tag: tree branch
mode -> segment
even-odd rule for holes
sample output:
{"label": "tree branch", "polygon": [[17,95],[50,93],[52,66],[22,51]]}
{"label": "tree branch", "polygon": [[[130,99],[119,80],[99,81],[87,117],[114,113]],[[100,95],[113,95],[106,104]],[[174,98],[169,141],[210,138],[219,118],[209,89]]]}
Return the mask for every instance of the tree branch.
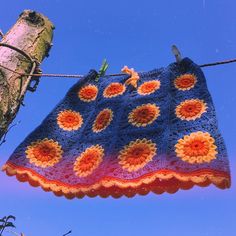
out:
{"label": "tree branch", "polygon": [[35,68],[39,65],[48,54],[51,47],[54,26],[53,25],[48,18],[34,11],[25,10],[20,16],[15,25],[3,36],[0,47],[0,64],[7,67],[11,68],[12,72],[3,68],[0,68],[0,139],[4,136],[7,131],[9,126],[15,117],[21,105],[27,90],[30,86],[30,82],[33,80],[31,76],[23,76],[20,74],[31,74],[35,72]]}

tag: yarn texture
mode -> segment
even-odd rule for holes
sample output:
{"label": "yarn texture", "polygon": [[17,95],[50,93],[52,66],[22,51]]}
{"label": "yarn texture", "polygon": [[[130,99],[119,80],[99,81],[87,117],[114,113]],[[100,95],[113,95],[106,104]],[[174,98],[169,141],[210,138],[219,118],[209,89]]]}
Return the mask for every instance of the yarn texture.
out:
{"label": "yarn texture", "polygon": [[65,196],[67,199],[98,196],[105,197],[112,196],[116,198],[123,196],[132,197],[137,194],[144,195],[150,192],[160,194],[165,192],[174,193],[180,189],[189,189],[196,185],[203,187],[213,184],[221,189],[230,188],[230,174],[227,153],[223,139],[219,131],[214,107],[211,96],[208,90],[204,75],[199,66],[186,57],[179,64],[173,63],[165,68],[156,69],[148,72],[137,73],[132,69],[132,73],[122,76],[103,76],[96,81],[97,72],[92,70],[69,90],[64,98],[43,121],[15,150],[3,168],[9,176],[15,175],[20,182],[28,182],[33,186],[41,186],[44,191],[51,191],[58,196]]}

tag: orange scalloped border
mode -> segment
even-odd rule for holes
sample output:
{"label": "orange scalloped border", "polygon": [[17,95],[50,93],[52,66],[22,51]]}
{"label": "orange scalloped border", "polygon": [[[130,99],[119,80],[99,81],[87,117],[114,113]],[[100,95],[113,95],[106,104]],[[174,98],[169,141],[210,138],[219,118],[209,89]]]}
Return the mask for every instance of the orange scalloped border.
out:
{"label": "orange scalloped border", "polygon": [[1,168],[9,176],[15,176],[21,182],[28,182],[31,186],[36,187],[41,186],[42,189],[47,192],[52,191],[57,196],[64,196],[69,199],[78,198],[82,198],[85,196],[94,197],[96,196],[107,197],[111,196],[115,198],[118,198],[122,196],[132,197],[137,194],[141,195],[145,195],[151,192],[158,194],[161,194],[165,192],[174,193],[180,189],[185,190],[190,189],[195,185],[203,187],[206,187],[212,184],[221,189],[225,189],[230,187],[231,183],[230,175],[228,173],[206,169],[189,173],[179,173],[166,169],[151,173],[145,175],[132,181],[109,177],[102,178],[99,182],[89,186],[83,185],[68,185],[59,181],[47,179],[35,172],[27,168],[17,166],[9,161]]}

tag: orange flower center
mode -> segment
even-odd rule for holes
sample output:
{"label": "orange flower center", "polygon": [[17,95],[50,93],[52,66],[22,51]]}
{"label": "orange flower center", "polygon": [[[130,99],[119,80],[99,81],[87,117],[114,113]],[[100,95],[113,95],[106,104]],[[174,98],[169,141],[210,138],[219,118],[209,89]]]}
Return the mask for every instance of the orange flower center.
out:
{"label": "orange flower center", "polygon": [[184,120],[194,120],[201,117],[201,115],[205,112],[206,112],[207,107],[206,102],[205,104],[203,100],[195,99],[189,99],[191,100],[186,100],[184,101],[176,107],[176,116],[181,119]]}
{"label": "orange flower center", "polygon": [[203,140],[194,140],[187,142],[184,146],[184,153],[189,156],[200,156],[207,155],[209,151],[210,147],[209,147],[208,143]]}
{"label": "orange flower center", "polygon": [[69,110],[65,110],[65,111],[60,112],[57,118],[57,122],[60,128],[64,129],[65,130],[77,130],[82,125],[83,121],[83,119],[81,115],[77,112]]}
{"label": "orange flower center", "polygon": [[159,108],[154,104],[147,104],[140,106],[134,109],[129,115],[129,122],[136,126],[145,126],[152,123],[157,117],[159,114]]}
{"label": "orange flower center", "polygon": [[56,154],[56,151],[54,147],[49,144],[45,143],[43,144],[38,144],[38,145],[34,147],[33,152],[34,155],[36,159],[42,161],[46,161],[44,162],[52,160]]}
{"label": "orange flower center", "polygon": [[142,88],[144,92],[149,92],[155,89],[156,88],[156,84],[154,83],[147,83],[143,85]]}
{"label": "orange flower center", "polygon": [[82,88],[81,89],[79,92],[78,97],[79,95],[80,99],[86,102],[89,102],[95,100],[96,96],[97,96],[98,90],[96,86],[94,85],[88,85]]}
{"label": "orange flower center", "polygon": [[111,85],[107,91],[110,95],[112,95],[118,93],[122,91],[122,86],[116,85],[112,84],[114,85]]}
{"label": "orange flower center", "polygon": [[145,82],[139,87],[138,92],[141,94],[146,95],[144,94],[149,94],[155,92],[160,86],[160,82],[158,81],[149,81]]}
{"label": "orange flower center", "polygon": [[94,122],[93,129],[93,131],[97,132],[102,130],[106,128],[110,123],[112,119],[112,111],[109,109],[105,109],[99,113]]}
{"label": "orange flower center", "polygon": [[112,84],[108,85],[104,92],[105,97],[114,96],[119,95],[123,93],[125,89],[124,85],[119,83],[110,83]]}
{"label": "orange flower center", "polygon": [[197,140],[194,141],[190,144],[191,148],[197,150],[201,150],[204,146],[204,142]]}
{"label": "orange flower center", "polygon": [[85,88],[85,90],[83,92],[83,96],[86,98],[90,99],[94,97],[94,95],[95,97],[97,93],[96,89],[92,88]]}
{"label": "orange flower center", "polygon": [[98,125],[102,125],[102,127],[105,123],[106,124],[110,117],[110,114],[108,112],[104,112],[102,113],[98,116],[97,121]]}
{"label": "orange flower center", "polygon": [[68,115],[66,116],[65,117],[65,121],[69,123],[73,123],[78,121],[79,120],[74,117],[76,116]]}
{"label": "orange flower center", "polygon": [[190,75],[183,75],[179,77],[175,80],[175,83],[178,88],[186,89],[191,87],[195,84],[196,80],[194,76],[189,74]]}
{"label": "orange flower center", "polygon": [[181,84],[184,86],[189,86],[194,82],[193,78],[184,78],[181,80]]}
{"label": "orange flower center", "polygon": [[103,148],[98,145],[97,145],[86,149],[77,159],[74,165],[74,170],[79,177],[85,177],[91,174],[99,165],[102,161],[103,155],[104,155],[104,151]]}
{"label": "orange flower center", "polygon": [[145,149],[141,147],[138,147],[134,148],[132,151],[131,149],[131,154],[135,157],[139,157],[140,156],[144,153]]}
{"label": "orange flower center", "polygon": [[151,111],[151,110],[147,108],[142,108],[144,109],[137,110],[137,114],[135,114],[136,118],[137,121],[143,123],[145,123],[151,120],[155,117],[155,113]]}
{"label": "orange flower center", "polygon": [[41,147],[40,151],[39,149],[39,153],[41,153],[43,155],[48,155],[51,151],[51,149],[49,147],[45,146],[43,147]]}
{"label": "orange flower center", "polygon": [[194,116],[198,114],[200,111],[201,113],[202,105],[203,104],[196,102],[192,103],[190,103],[182,106],[180,110],[180,113],[186,114],[187,115]]}
{"label": "orange flower center", "polygon": [[93,166],[96,162],[96,157],[97,159],[96,152],[94,156],[94,153],[87,153],[89,154],[85,154],[81,160],[80,163],[80,169],[83,170],[88,170],[88,169],[93,167]]}
{"label": "orange flower center", "polygon": [[69,127],[73,127],[73,126],[78,124],[79,122],[80,124],[81,119],[79,117],[71,115],[66,115],[63,120],[63,117],[61,121],[64,125],[64,126]]}
{"label": "orange flower center", "polygon": [[141,144],[137,145],[133,146],[135,147],[130,148],[130,149],[127,153],[127,157],[126,162],[130,163],[131,164],[139,164],[143,162],[150,154],[151,152],[149,148],[145,145]]}
{"label": "orange flower center", "polygon": [[156,153],[156,147],[155,143],[152,143],[151,140],[143,139],[142,140],[138,139],[136,141],[132,141],[127,145],[120,151],[120,155],[118,156],[119,162],[123,169],[125,169],[130,172],[135,171],[136,171],[142,168],[152,160]]}
{"label": "orange flower center", "polygon": [[138,113],[138,116],[142,117],[140,118],[145,118],[149,115],[152,115],[154,113],[150,112],[151,111],[147,108],[142,108],[144,109],[140,109],[137,113]]}

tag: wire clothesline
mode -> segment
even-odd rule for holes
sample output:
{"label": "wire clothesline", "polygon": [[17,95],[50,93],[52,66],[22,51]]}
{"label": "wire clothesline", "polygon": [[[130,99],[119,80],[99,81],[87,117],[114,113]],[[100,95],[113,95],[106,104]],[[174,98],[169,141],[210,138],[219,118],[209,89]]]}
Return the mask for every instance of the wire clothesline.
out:
{"label": "wire clothesline", "polygon": [[[47,73],[30,74],[18,72],[11,69],[7,67],[0,64],[0,68],[1,67],[13,73],[15,73],[21,76],[25,76],[40,77],[56,77],[73,78],[80,78],[84,77],[84,75],[74,74],[65,74]],[[199,66],[203,68],[204,67],[216,66],[218,65],[227,64],[231,63],[236,62],[236,59],[231,59],[227,60],[221,61],[216,62],[203,64],[199,65]],[[118,76],[127,75],[124,73],[119,73],[117,74],[109,74],[105,76]]]}
{"label": "wire clothesline", "polygon": [[[12,45],[5,43],[1,43],[0,41],[0,46],[6,47],[11,49],[19,53],[25,57],[32,62],[33,65],[30,73],[23,73],[15,71],[10,68],[0,64],[0,68],[1,67],[11,72],[20,75],[18,76],[39,77],[51,77],[72,78],[80,78],[84,77],[84,75],[74,74],[67,74],[47,73],[41,73],[41,70],[37,70],[37,72],[40,71],[40,73],[32,73],[33,70],[34,72],[38,64],[38,62],[36,61],[29,55],[24,51]],[[236,62],[236,58],[232,59],[227,60],[210,63],[199,65],[201,67],[206,67],[219,65],[231,63]],[[176,62],[179,63],[182,59],[181,54],[177,46],[173,44],[171,49],[176,58]],[[98,76],[105,75],[105,73],[108,67],[108,63],[104,60],[99,72],[100,72]],[[117,74],[108,74],[105,76],[117,76],[128,75],[124,73],[119,73]]]}

